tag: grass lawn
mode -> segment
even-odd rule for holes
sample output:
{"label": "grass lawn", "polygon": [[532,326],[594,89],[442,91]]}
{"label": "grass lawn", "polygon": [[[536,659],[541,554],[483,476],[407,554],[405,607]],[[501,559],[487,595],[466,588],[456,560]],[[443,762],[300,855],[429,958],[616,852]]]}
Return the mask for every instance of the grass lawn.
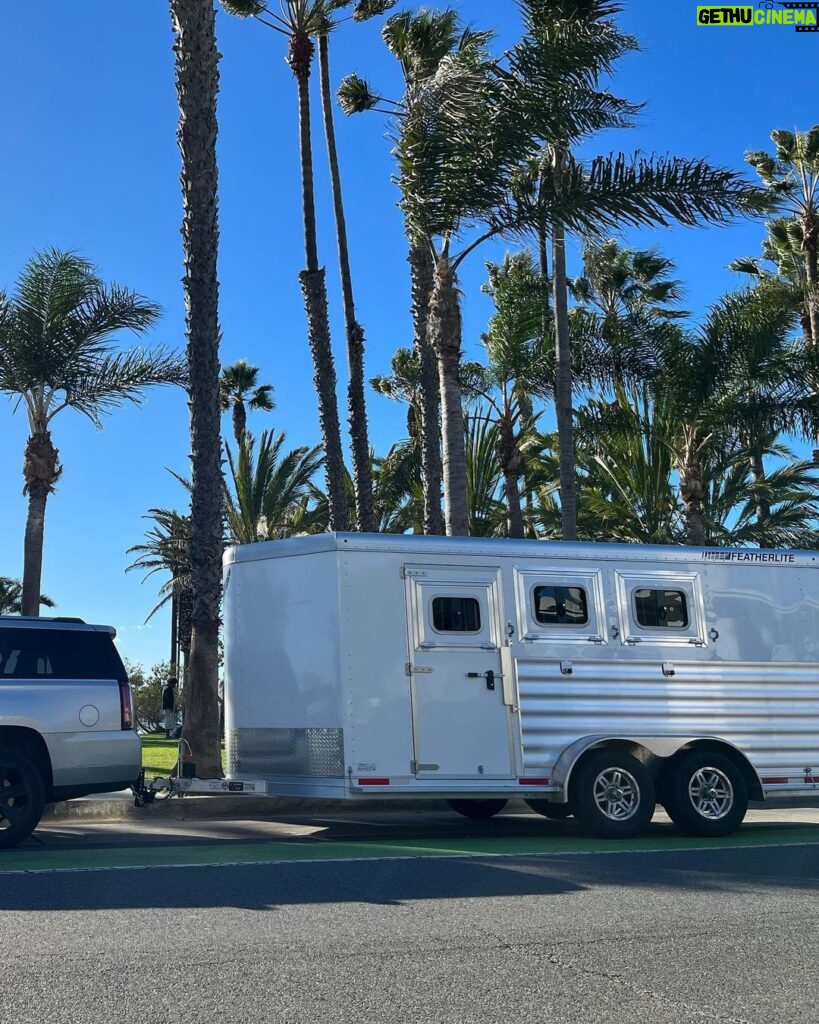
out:
{"label": "grass lawn", "polygon": [[[142,763],[148,776],[154,775],[167,776],[176,764],[178,753],[178,740],[172,739],[166,739],[160,734],[142,735]],[[222,744],[222,753],[224,756],[224,744]]]}
{"label": "grass lawn", "polygon": [[143,735],[142,740],[143,757],[142,762],[147,774],[155,773],[161,775],[167,775],[176,764],[178,752],[178,741],[173,739],[166,739],[161,735]]}

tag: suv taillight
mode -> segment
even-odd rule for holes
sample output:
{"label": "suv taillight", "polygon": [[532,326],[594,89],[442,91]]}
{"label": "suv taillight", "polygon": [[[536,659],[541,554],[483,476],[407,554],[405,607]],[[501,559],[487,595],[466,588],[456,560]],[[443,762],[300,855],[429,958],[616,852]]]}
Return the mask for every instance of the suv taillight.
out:
{"label": "suv taillight", "polygon": [[119,684],[121,712],[121,730],[133,730],[133,718],[131,689],[129,683],[121,680]]}

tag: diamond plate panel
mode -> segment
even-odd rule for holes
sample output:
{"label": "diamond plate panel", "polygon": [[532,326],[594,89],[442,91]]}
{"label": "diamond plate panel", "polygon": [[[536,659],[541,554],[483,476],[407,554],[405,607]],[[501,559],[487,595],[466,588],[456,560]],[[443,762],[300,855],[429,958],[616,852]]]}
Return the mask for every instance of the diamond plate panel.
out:
{"label": "diamond plate panel", "polygon": [[229,738],[229,769],[231,773],[261,776],[277,776],[344,777],[343,730],[334,728],[312,728],[300,729],[266,728],[252,729],[246,728],[232,731]]}

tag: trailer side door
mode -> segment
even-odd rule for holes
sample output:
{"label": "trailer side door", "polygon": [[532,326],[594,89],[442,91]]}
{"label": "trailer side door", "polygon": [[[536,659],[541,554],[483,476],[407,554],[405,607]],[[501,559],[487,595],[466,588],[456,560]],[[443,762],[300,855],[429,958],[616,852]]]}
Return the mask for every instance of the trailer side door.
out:
{"label": "trailer side door", "polygon": [[505,638],[499,567],[409,565],[404,567],[408,615],[409,645],[408,669],[411,681],[415,757],[414,772],[419,778],[513,778],[512,734],[509,704],[512,680],[504,678],[504,662],[509,673],[512,660],[501,657]]}

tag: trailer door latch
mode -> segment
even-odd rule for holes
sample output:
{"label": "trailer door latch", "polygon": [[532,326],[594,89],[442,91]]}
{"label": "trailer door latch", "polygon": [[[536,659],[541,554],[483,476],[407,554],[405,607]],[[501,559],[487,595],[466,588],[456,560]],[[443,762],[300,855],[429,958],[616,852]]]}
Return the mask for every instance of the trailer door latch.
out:
{"label": "trailer door latch", "polygon": [[484,678],[486,681],[486,686],[487,690],[495,690],[496,686],[495,682],[497,678],[502,678],[502,675],[496,674],[493,670],[489,670],[483,673],[477,672],[471,672],[467,673],[467,678]]}

